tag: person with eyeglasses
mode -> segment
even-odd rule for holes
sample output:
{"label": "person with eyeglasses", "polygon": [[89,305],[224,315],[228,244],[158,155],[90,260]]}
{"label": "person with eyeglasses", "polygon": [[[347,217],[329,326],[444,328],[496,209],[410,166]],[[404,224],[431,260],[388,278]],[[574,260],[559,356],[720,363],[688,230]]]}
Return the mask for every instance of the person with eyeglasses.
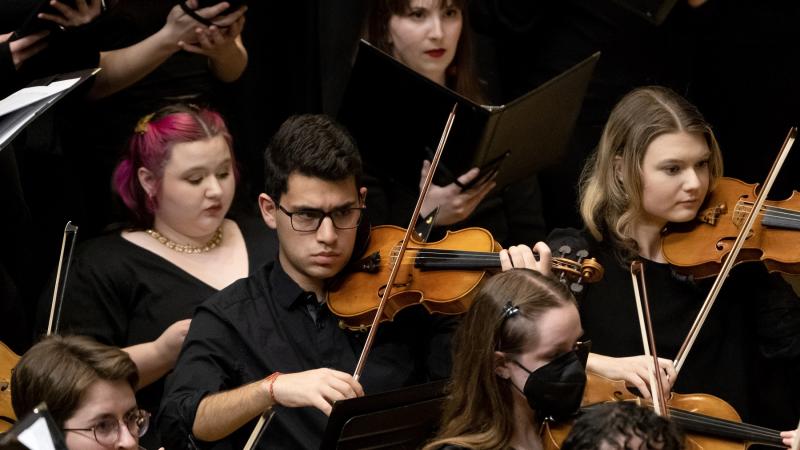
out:
{"label": "person with eyeglasses", "polygon": [[43,339],[28,350],[22,357],[12,373],[11,382],[12,405],[18,418],[30,413],[40,402],[45,402],[55,422],[64,433],[65,441],[69,450],[119,449],[139,449],[139,439],[148,431],[150,414],[138,407],[134,393],[139,379],[136,366],[127,353],[116,347],[107,346],[85,336],[67,336],[51,335]]}
{"label": "person with eyeglasses", "polygon": [[[367,332],[354,332],[340,328],[338,320],[325,305],[326,285],[359,254],[370,225],[363,220],[367,191],[360,183],[361,161],[356,147],[348,132],[325,116],[305,115],[288,118],[274,136],[264,154],[265,190],[258,198],[264,223],[277,231],[279,246],[278,258],[250,276],[231,285],[198,307],[173,373],[167,378],[167,387],[157,422],[167,448],[184,448],[191,443],[218,448],[243,448],[260,414],[272,407],[275,412],[257,448],[318,449],[332,402],[447,377],[450,369],[449,339],[455,322],[449,317],[429,315],[423,308],[408,307],[380,327],[362,375],[357,381],[351,376],[365,342]],[[520,247],[503,254],[506,268],[533,260],[530,248]],[[541,269],[550,268],[546,254]]]}

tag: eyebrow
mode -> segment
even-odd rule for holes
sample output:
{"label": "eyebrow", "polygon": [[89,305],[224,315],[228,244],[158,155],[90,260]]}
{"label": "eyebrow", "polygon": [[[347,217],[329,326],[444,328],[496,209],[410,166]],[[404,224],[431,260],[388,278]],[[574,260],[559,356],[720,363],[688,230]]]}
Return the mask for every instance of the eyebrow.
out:
{"label": "eyebrow", "polygon": [[[682,159],[672,158],[670,159],[664,160],[659,162],[659,164],[671,164],[682,163],[687,161],[687,159]],[[708,159],[711,157],[711,152],[709,152],[698,158],[698,162],[703,160]]]}
{"label": "eyebrow", "polygon": [[[194,166],[187,169],[182,172],[183,174],[187,174],[196,171],[200,170],[204,170],[207,168],[204,166]],[[221,167],[226,164],[230,164],[232,161],[231,157],[227,158],[219,164],[218,163],[217,168]]]}
{"label": "eyebrow", "polygon": [[[327,211],[334,211],[348,208],[352,208],[359,203],[356,199],[356,201],[351,200],[341,204],[332,208]],[[317,207],[313,207],[308,205],[304,205],[300,204],[302,205],[298,205],[291,207],[297,211],[302,210],[309,211],[307,210],[318,211],[325,211],[322,209]]]}

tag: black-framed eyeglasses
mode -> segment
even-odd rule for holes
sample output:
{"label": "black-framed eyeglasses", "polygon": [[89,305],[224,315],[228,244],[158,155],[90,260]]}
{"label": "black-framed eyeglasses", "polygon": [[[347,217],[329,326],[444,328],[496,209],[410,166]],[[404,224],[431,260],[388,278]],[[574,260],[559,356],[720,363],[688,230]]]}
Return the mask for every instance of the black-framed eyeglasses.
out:
{"label": "black-framed eyeglasses", "polygon": [[296,231],[303,232],[317,231],[325,217],[330,217],[334,227],[338,229],[352,229],[358,227],[361,221],[365,207],[344,208],[338,209],[328,212],[312,209],[299,210],[294,212],[290,212],[280,205],[277,205],[280,211],[289,216],[292,228]]}
{"label": "black-framed eyeglasses", "polygon": [[[101,419],[95,426],[88,428],[66,428],[62,431],[68,432],[85,431],[92,431],[94,438],[101,446],[108,447],[112,447],[119,441],[120,435],[120,421],[112,417],[108,417]],[[122,420],[132,436],[141,437],[145,434],[149,427],[150,413],[141,409],[136,409],[127,414]]]}

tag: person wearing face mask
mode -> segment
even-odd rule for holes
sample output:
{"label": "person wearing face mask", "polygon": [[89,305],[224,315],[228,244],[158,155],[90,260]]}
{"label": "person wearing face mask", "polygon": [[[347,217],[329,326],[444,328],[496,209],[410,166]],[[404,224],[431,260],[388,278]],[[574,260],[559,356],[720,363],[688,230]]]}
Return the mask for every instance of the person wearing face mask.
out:
{"label": "person wearing face mask", "polygon": [[638,260],[644,264],[655,341],[665,392],[712,394],[730,403],[746,422],[778,429],[796,426],[797,417],[769,418],[769,409],[791,404],[798,396],[793,380],[800,369],[800,303],[797,295],[779,274],[768,274],[761,264],[743,263],[732,270],[678,376],[673,363],[715,279],[694,280],[677,272],[667,261],[661,247],[662,237],[675,224],[693,221],[723,172],[721,152],[711,127],[696,108],[675,92],[656,85],[632,90],[612,110],[593,158],[588,161],[581,182],[580,210],[586,229],[556,229],[547,241],[553,249],[565,244],[575,249],[586,249],[606,269],[602,282],[586,287],[579,297],[581,319],[585,332],[584,339],[592,339],[593,353],[589,355],[587,369],[611,379],[623,380],[647,398],[652,395],[648,380],[654,360],[642,355],[642,346],[630,271],[631,261]]}
{"label": "person wearing face mask", "polygon": [[567,287],[552,278],[526,268],[510,270],[492,277],[480,290],[455,335],[453,343],[454,364],[440,429],[436,437],[425,446],[425,450],[448,449],[540,449],[539,425],[546,418],[565,418],[576,412],[580,405],[586,381],[585,366],[587,348],[577,341],[583,333],[575,300]]}
{"label": "person wearing face mask", "polygon": [[[204,300],[274,257],[277,249],[274,235],[255,217],[227,218],[235,192],[237,172],[231,137],[221,116],[216,112],[187,105],[171,105],[143,118],[132,136],[127,153],[115,171],[114,186],[131,214],[129,225],[80,245],[73,262],[63,303],[61,322],[63,330],[91,336],[104,343],[126,348],[139,369],[139,404],[156,413],[164,389],[162,377],[172,369],[189,326],[189,320],[195,307]],[[145,445],[155,448],[158,432],[152,432]]]}
{"label": "person wearing face mask", "polygon": [[129,450],[139,449],[139,439],[148,431],[150,414],[138,407],[134,393],[139,380],[136,366],[127,353],[117,348],[101,344],[85,336],[66,336],[50,335],[31,347],[22,357],[12,373],[11,382],[12,403],[16,417],[23,417],[34,409],[40,402],[45,402],[54,421],[64,434],[68,450],[124,449]]}
{"label": "person wearing face mask", "polygon": [[[380,0],[371,3],[365,21],[363,35],[365,39],[425,77],[479,103],[487,103],[474,67],[472,39],[464,0]],[[480,180],[481,174],[477,167],[457,177],[457,181],[445,186],[431,185],[419,215],[426,217],[439,207],[434,224],[440,226],[438,236],[445,228],[475,226],[486,228],[505,246],[522,242],[532,243],[541,240],[545,235],[538,182],[535,176],[516,183],[497,193],[489,195],[495,185],[491,179]],[[366,180],[374,201],[368,213],[373,224],[392,224],[407,226],[418,192],[411,192],[391,182],[368,177]],[[426,160],[421,168],[420,185],[425,178],[430,165]],[[477,180],[473,187],[464,187]]]}

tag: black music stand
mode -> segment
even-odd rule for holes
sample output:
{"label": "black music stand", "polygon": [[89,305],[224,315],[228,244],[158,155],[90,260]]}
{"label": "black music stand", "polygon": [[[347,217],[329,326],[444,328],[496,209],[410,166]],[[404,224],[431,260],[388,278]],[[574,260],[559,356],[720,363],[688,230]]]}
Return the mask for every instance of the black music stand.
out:
{"label": "black music stand", "polygon": [[425,441],[433,436],[440,422],[442,405],[445,398],[444,387],[448,381],[442,380],[388,392],[335,402],[323,436],[320,450],[377,449],[385,448],[400,449],[418,449]]}
{"label": "black music stand", "polygon": [[53,448],[56,450],[68,450],[62,433],[49,413],[45,404],[41,403],[31,412],[18,421],[8,432],[0,436],[0,450],[40,450],[46,448]]}

